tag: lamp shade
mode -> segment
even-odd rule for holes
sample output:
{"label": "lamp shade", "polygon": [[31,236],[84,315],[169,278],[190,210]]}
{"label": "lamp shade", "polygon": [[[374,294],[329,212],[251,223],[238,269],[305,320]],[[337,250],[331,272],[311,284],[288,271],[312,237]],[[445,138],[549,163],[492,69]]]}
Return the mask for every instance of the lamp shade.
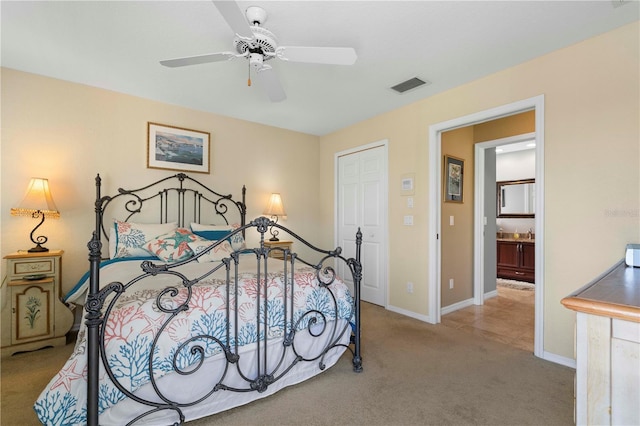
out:
{"label": "lamp shade", "polygon": [[271,216],[280,216],[278,217],[286,216],[286,213],[284,209],[282,199],[280,193],[272,193],[269,200],[268,204],[263,213],[263,214]]}
{"label": "lamp shade", "polygon": [[17,208],[11,208],[11,215],[16,216],[32,216],[34,213],[39,212],[45,217],[50,218],[59,218],[60,214],[53,200],[49,186],[48,180],[43,178],[32,178],[30,182],[25,195],[22,201]]}

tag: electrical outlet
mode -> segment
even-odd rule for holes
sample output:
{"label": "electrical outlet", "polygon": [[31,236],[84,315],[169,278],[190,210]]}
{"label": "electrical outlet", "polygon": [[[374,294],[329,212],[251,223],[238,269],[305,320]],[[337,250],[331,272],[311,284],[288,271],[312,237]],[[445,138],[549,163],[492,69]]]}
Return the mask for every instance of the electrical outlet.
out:
{"label": "electrical outlet", "polygon": [[411,282],[407,282],[407,293],[413,293],[413,283]]}
{"label": "electrical outlet", "polygon": [[453,289],[454,287],[454,280],[452,277],[449,281],[449,289]]}

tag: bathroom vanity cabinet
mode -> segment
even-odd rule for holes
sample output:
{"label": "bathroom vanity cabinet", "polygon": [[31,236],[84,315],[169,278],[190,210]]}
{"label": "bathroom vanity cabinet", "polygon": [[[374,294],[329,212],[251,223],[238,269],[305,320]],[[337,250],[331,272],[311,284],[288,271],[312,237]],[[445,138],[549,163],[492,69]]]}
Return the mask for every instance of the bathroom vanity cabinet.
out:
{"label": "bathroom vanity cabinet", "polygon": [[499,239],[497,242],[497,278],[510,279],[535,283],[535,242],[527,240],[515,240]]}

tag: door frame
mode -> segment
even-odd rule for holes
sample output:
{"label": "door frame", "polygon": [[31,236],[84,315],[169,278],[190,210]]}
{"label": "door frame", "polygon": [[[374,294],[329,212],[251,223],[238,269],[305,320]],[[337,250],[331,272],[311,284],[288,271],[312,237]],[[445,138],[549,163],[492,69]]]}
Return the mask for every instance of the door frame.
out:
{"label": "door frame", "polygon": [[535,139],[535,132],[532,132],[474,144],[475,161],[474,173],[475,177],[474,192],[474,294],[474,305],[483,305],[485,292],[484,279],[485,256],[484,249],[484,214],[485,200],[484,196],[485,176],[485,150],[508,144],[523,142],[530,140]]}
{"label": "door frame", "polygon": [[434,324],[441,323],[441,291],[440,287],[441,277],[441,194],[442,188],[441,133],[446,131],[494,120],[526,111],[535,110],[536,156],[536,215],[535,219],[536,237],[535,251],[536,255],[535,282],[536,280],[535,308],[534,355],[544,359],[544,94],[530,98],[438,123],[429,126],[429,186],[430,190],[428,238],[429,244],[429,258],[428,265],[429,289],[428,294],[429,322]]}
{"label": "door frame", "polygon": [[388,198],[389,194],[388,184],[389,168],[388,147],[389,143],[388,139],[384,139],[373,142],[334,153],[334,246],[338,247],[339,241],[339,222],[338,218],[339,210],[339,171],[338,162],[340,157],[380,147],[383,148],[383,157],[385,173],[381,180],[383,184],[381,202],[385,212],[382,222],[383,226],[382,232],[385,244],[381,245],[385,263],[384,268],[385,272],[384,285],[384,308],[388,308],[389,298],[389,228]]}

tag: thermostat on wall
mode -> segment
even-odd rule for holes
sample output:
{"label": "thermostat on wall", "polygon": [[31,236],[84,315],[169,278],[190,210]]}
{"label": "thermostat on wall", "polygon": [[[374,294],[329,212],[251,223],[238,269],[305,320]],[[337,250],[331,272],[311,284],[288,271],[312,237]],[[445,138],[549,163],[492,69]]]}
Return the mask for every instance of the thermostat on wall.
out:
{"label": "thermostat on wall", "polygon": [[625,261],[626,265],[634,267],[640,267],[640,244],[629,244],[626,246],[626,250]]}

